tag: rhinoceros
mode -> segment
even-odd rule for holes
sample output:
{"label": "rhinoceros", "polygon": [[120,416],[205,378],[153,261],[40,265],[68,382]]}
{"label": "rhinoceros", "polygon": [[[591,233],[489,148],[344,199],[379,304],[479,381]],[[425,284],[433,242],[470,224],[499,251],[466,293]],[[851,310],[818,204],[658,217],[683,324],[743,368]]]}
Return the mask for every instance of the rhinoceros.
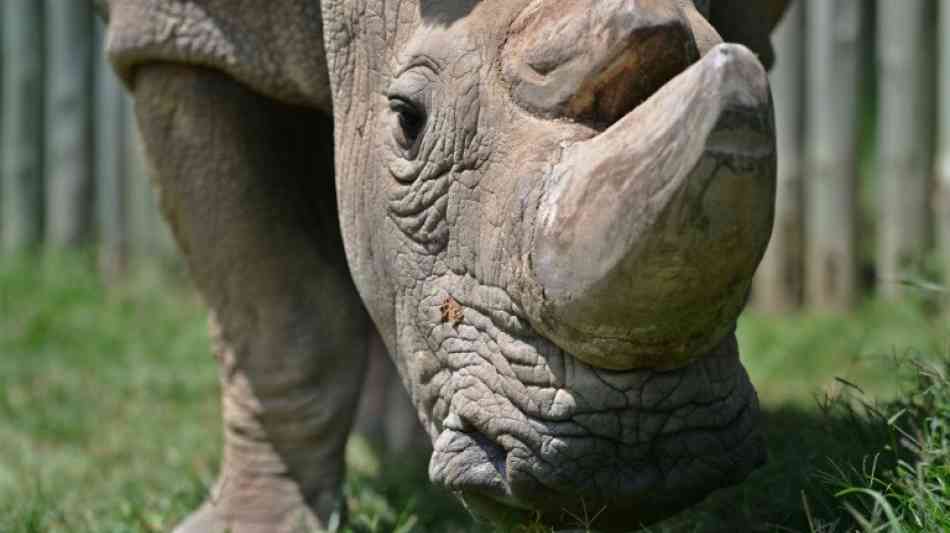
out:
{"label": "rhinoceros", "polygon": [[530,516],[554,528],[573,527],[579,515],[603,532],[629,530],[670,516],[719,488],[740,482],[765,460],[755,392],[740,361],[734,330],[771,231],[776,159],[771,101],[765,66],[772,61],[769,32],[782,13],[784,1],[741,0],[100,0],[111,63],[135,99],[136,113],[163,212],[207,305],[223,395],[224,446],[220,477],[208,501],[176,530],[180,533],[331,531],[343,520],[343,453],[365,370],[367,333],[375,324],[433,444],[429,478],[454,493],[476,515],[502,524]]}

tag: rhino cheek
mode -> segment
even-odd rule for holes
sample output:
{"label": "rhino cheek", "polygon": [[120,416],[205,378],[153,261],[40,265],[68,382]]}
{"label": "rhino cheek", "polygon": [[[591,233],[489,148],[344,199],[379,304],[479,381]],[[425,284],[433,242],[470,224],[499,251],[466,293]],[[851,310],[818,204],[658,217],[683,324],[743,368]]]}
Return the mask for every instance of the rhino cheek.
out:
{"label": "rhino cheek", "polygon": [[596,526],[605,531],[626,531],[635,523],[650,523],[702,498],[709,490],[740,481],[763,460],[761,441],[756,430],[758,414],[755,394],[738,360],[735,339],[730,335],[719,347],[680,370],[661,372],[650,370],[606,372],[584,364],[533,332],[514,307],[505,308],[505,297],[492,287],[476,286],[463,291],[464,281],[455,278],[431,281],[433,296],[423,302],[424,309],[444,300],[437,287],[456,287],[461,316],[458,321],[443,322],[421,315],[418,320],[436,327],[400,328],[407,332],[429,331],[414,338],[416,349],[408,370],[412,385],[433,437],[434,449],[429,471],[433,481],[459,493],[474,508],[496,515],[531,509],[541,512],[546,523],[568,526],[585,505],[605,510]]}

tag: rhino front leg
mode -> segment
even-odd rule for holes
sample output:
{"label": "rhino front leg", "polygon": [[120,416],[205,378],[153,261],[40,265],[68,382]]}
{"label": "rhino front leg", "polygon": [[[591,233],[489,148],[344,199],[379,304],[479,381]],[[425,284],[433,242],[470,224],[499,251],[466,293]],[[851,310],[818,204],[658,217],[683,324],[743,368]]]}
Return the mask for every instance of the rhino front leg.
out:
{"label": "rhino front leg", "polygon": [[365,370],[369,322],[348,274],[338,228],[332,169],[332,124],[321,112],[280,103],[261,96],[216,71],[168,65],[145,65],[135,74],[136,109],[164,214],[172,227],[197,286],[210,307],[223,398],[224,450],[220,476],[206,504],[177,529],[178,533],[215,533],[290,532],[332,529],[340,519],[343,452]]}

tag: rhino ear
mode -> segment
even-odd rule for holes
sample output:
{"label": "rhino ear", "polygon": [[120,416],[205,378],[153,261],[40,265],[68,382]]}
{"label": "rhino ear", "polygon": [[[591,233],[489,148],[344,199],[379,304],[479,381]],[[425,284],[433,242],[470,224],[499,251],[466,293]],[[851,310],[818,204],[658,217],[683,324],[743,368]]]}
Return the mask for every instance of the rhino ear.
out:
{"label": "rhino ear", "polygon": [[752,50],[766,67],[770,68],[775,60],[770,35],[781,19],[792,0],[711,0],[709,20],[720,33],[725,41],[743,44]]}

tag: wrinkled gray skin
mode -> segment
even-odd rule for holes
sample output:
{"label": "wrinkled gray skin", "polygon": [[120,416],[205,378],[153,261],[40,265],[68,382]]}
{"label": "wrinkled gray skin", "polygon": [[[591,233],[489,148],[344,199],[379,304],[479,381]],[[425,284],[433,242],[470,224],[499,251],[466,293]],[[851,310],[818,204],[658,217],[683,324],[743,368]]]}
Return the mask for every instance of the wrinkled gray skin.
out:
{"label": "wrinkled gray skin", "polygon": [[714,26],[770,61],[768,34],[784,2],[657,0],[109,0],[101,5],[109,23],[108,53],[133,95],[163,210],[209,308],[222,381],[225,443],[220,479],[207,503],[178,528],[179,533],[303,531],[335,528],[341,517],[342,453],[363,377],[371,316],[434,443],[429,477],[454,492],[478,515],[499,521],[534,515],[559,528],[591,520],[596,528],[621,532],[667,517],[721,487],[739,482],[764,460],[756,397],[738,357],[734,327],[771,229],[775,160],[771,102],[761,60],[742,45],[724,45]]}

